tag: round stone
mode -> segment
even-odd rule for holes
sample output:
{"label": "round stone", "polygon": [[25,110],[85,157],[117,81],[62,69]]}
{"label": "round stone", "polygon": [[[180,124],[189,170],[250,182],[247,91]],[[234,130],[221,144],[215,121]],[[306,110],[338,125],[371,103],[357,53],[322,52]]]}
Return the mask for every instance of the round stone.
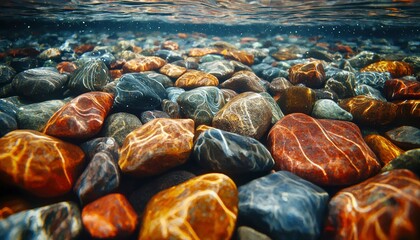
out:
{"label": "round stone", "polygon": [[178,87],[186,89],[190,89],[203,86],[218,86],[219,82],[217,78],[211,74],[196,70],[188,70],[187,72],[182,75],[176,80],[175,85],[177,87]]}
{"label": "round stone", "polygon": [[122,146],[125,139],[128,134],[134,130],[142,125],[142,123],[138,117],[129,113],[121,112],[119,113],[114,113],[109,115],[106,119],[102,128],[101,133],[104,136],[108,137],[112,137],[115,139],[119,146]]}
{"label": "round stone", "polygon": [[326,99],[320,99],[315,102],[311,115],[316,118],[327,119],[332,119],[339,120],[350,121],[354,118],[353,117],[350,113],[341,108],[337,103],[332,100]]}
{"label": "round stone", "polygon": [[264,92],[266,91],[264,87],[260,78],[251,71],[241,71],[234,73],[232,77],[220,84],[220,87],[223,88],[231,89],[238,93],[241,93],[249,91],[254,92]]}
{"label": "round stone", "polygon": [[224,80],[230,77],[234,72],[234,66],[232,65],[230,61],[224,60],[216,60],[214,61],[201,63],[199,66],[198,70],[208,73],[218,78],[219,82],[220,81]]}
{"label": "round stone", "polygon": [[109,71],[105,64],[99,60],[90,61],[81,66],[81,67],[76,69],[71,76],[69,81],[67,85],[69,89],[77,93],[83,93],[91,91],[98,91],[102,90],[105,85],[111,81]]}
{"label": "round stone", "polygon": [[321,61],[313,61],[315,62],[310,62],[306,64],[297,64],[293,66],[289,69],[289,78],[292,84],[297,84],[301,83],[308,87],[315,88],[322,88],[325,83],[325,73],[323,65]]}

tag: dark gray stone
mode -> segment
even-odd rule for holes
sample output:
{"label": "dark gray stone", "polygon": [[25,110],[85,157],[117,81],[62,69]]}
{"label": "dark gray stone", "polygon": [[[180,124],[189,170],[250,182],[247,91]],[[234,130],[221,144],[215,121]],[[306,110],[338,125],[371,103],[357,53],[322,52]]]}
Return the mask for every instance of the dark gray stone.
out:
{"label": "dark gray stone", "polygon": [[66,102],[62,100],[50,100],[43,102],[30,104],[22,106],[18,108],[16,117],[18,123],[19,129],[30,129],[38,131],[42,131],[46,124],[53,114],[57,111],[63,106],[64,106]]}
{"label": "dark gray stone", "polygon": [[69,89],[78,94],[87,92],[92,91],[99,91],[103,89],[105,85],[111,81],[108,68],[106,66],[102,61],[98,60],[94,60],[86,63],[77,69],[73,72],[67,85]]}
{"label": "dark gray stone", "polygon": [[2,137],[7,134],[7,133],[17,129],[17,123],[15,118],[6,113],[0,111],[0,137]]}
{"label": "dark gray stone", "polygon": [[118,113],[114,113],[108,116],[105,121],[101,131],[102,131],[101,135],[108,137],[113,137],[120,146],[122,146],[125,139],[128,134],[135,129],[141,126],[143,124],[138,117],[129,113],[122,112]]}

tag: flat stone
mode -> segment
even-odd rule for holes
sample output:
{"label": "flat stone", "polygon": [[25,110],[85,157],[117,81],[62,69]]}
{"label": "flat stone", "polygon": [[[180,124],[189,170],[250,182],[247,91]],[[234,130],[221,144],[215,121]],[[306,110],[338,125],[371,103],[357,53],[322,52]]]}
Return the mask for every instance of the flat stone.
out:
{"label": "flat stone", "polygon": [[188,54],[188,56],[193,57],[201,57],[210,54],[214,54],[220,52],[217,49],[213,48],[190,48]]}
{"label": "flat stone", "polygon": [[381,166],[375,155],[365,142],[358,127],[354,123],[343,121],[322,119],[318,120],[304,114],[298,113],[287,115],[275,124],[269,132],[267,141],[268,147],[275,161],[275,170],[287,170],[307,180],[319,185],[328,186],[347,185],[357,183],[379,172]]}
{"label": "flat stone", "polygon": [[220,81],[224,80],[230,77],[234,72],[234,68],[233,63],[232,65],[230,61],[224,60],[216,60],[214,61],[202,63],[200,64],[198,70],[208,73],[218,78],[219,82]]}
{"label": "flat stone", "polygon": [[266,147],[253,138],[244,136],[237,134],[228,132],[218,129],[209,129],[199,135],[195,142],[193,153],[194,158],[198,164],[204,168],[212,171],[224,173],[230,176],[246,174],[253,172],[267,172],[271,170],[274,165],[274,161]]}
{"label": "flat stone", "polygon": [[282,91],[278,97],[277,102],[281,109],[285,114],[296,113],[300,113],[311,114],[314,105],[316,101],[316,95],[314,91],[310,88],[302,86],[292,86]]}
{"label": "flat stone", "polygon": [[410,75],[413,73],[413,69],[410,64],[400,61],[393,61],[381,60],[383,61],[376,62],[369,65],[365,67],[360,70],[362,72],[389,72],[393,78],[396,78],[405,76]]}
{"label": "flat stone", "polygon": [[232,99],[226,104],[220,110],[214,117],[212,122],[212,126],[223,130],[258,139],[264,135],[270,126],[272,115],[271,109],[265,98],[256,93],[250,92],[246,92],[238,95]]}
{"label": "flat stone", "polygon": [[160,73],[164,74],[169,77],[172,78],[178,78],[188,70],[184,67],[179,66],[172,64],[165,64],[164,66],[159,69]]}
{"label": "flat stone", "polygon": [[390,130],[385,133],[386,137],[391,140],[394,144],[402,148],[403,149],[408,150],[416,148],[420,148],[420,129],[412,126],[401,126]]}
{"label": "flat stone", "polygon": [[133,73],[129,74],[124,74],[120,79],[116,86],[116,91],[115,98],[114,107],[121,110],[125,110],[131,112],[135,112],[147,110],[152,110],[156,108],[161,105],[162,99],[166,98],[167,96],[165,89],[161,83],[149,77],[143,73]]}
{"label": "flat stone", "polygon": [[167,119],[159,118],[151,121],[131,132],[126,138],[120,150],[120,158],[118,163],[122,172],[139,177],[153,176],[166,171],[169,169],[182,164],[186,162],[192,150],[194,133],[194,122],[190,119]]}
{"label": "flat stone", "polygon": [[420,99],[420,82],[416,81],[412,81],[399,79],[393,79],[385,82],[385,94],[388,100],[397,100],[416,99]]}
{"label": "flat stone", "polygon": [[219,82],[217,78],[211,74],[196,70],[188,70],[187,72],[182,75],[176,80],[175,85],[177,87],[178,87],[186,89],[190,89],[205,86],[218,86]]}
{"label": "flat stone", "polygon": [[67,76],[59,73],[53,68],[34,68],[18,73],[13,79],[12,84],[14,88],[19,95],[37,100],[42,100],[51,99],[58,95],[62,93],[63,87],[67,81]]}
{"label": "flat stone", "polygon": [[381,126],[386,125],[391,123],[395,120],[397,113],[397,105],[393,103],[380,101],[366,96],[362,95],[346,99],[339,102],[339,106],[353,115],[353,120],[357,123],[364,125],[371,126]]}
{"label": "flat stone", "polygon": [[373,52],[367,51],[362,51],[355,56],[349,59],[350,65],[357,68],[361,68],[375,62],[379,61],[381,58],[382,57],[378,54]]}
{"label": "flat stone", "polygon": [[154,119],[159,118],[171,118],[166,112],[158,110],[150,110],[141,113],[140,118],[141,122],[144,124]]}
{"label": "flat stone", "polygon": [[115,139],[119,146],[122,146],[124,140],[129,133],[142,125],[142,123],[138,117],[132,114],[123,112],[115,113],[109,115],[106,119],[104,123],[101,131],[101,135],[108,137],[112,137]]}
{"label": "flat stone", "polygon": [[105,64],[99,60],[90,61],[75,70],[68,81],[67,85],[69,89],[76,93],[83,93],[93,91],[98,91],[102,90],[105,85],[111,81],[109,71]]}
{"label": "flat stone", "polygon": [[41,52],[38,56],[39,58],[44,60],[53,59],[59,59],[61,56],[61,51],[57,48],[49,48]]}
{"label": "flat stone", "polygon": [[19,107],[16,116],[19,128],[20,129],[29,129],[38,131],[42,131],[48,121],[52,116],[56,112],[62,107],[64,106],[66,102],[62,100],[51,100],[42,102],[30,104]]}
{"label": "flat stone", "polygon": [[153,238],[160,239],[207,239],[211,240],[226,239],[230,239],[235,229],[235,225],[238,212],[238,202],[237,189],[235,183],[228,177],[222,174],[212,173],[196,177],[169,189],[161,191],[152,198],[147,205],[140,232],[138,239],[149,239]]}
{"label": "flat stone", "polygon": [[323,65],[321,61],[314,61],[306,64],[297,64],[292,66],[289,70],[289,79],[292,84],[297,84],[301,83],[308,87],[315,88],[322,88],[325,83],[325,73]]}
{"label": "flat stone", "polygon": [[312,116],[319,119],[332,119],[339,120],[350,121],[354,118],[353,117],[350,113],[340,107],[337,103],[332,100],[326,99],[321,99],[316,101],[313,107],[312,113],[311,116]]}
{"label": "flat stone", "polygon": [[52,136],[66,138],[75,138],[80,139],[92,137],[101,131],[104,121],[110,110],[113,104],[114,96],[111,94],[103,92],[89,92],[78,96],[66,104],[55,113],[49,120],[44,128],[43,133]]}
{"label": "flat stone", "polygon": [[239,202],[239,218],[246,222],[250,226],[260,230],[274,239],[318,239],[320,235],[329,196],[323,189],[287,171],[279,171],[254,180],[238,188]]}
{"label": "flat stone", "polygon": [[95,238],[122,238],[127,237],[134,233],[138,223],[138,218],[136,213],[131,205],[125,197],[122,194],[117,193],[113,194],[110,194],[98,199],[84,207],[82,211],[82,217],[83,225],[91,236]]}
{"label": "flat stone", "polygon": [[156,51],[155,55],[167,61],[168,62],[172,63],[176,61],[179,61],[184,59],[180,52],[177,52],[164,49],[158,49],[160,50]]}
{"label": "flat stone", "polygon": [[144,75],[149,78],[156,81],[157,82],[161,83],[164,88],[173,87],[174,85],[173,81],[167,76],[163,74],[158,73],[154,71],[145,71],[147,72],[143,72],[140,74]]}
{"label": "flat stone", "polygon": [[237,228],[237,240],[256,240],[254,239],[263,240],[271,240],[271,238],[264,234],[255,230],[255,229],[245,226],[241,226]]}
{"label": "flat stone", "polygon": [[219,52],[219,53],[228,59],[232,59],[240,62],[247,65],[252,65],[254,62],[254,56],[253,54],[246,51],[231,49],[224,49]]}
{"label": "flat stone", "polygon": [[376,134],[372,134],[365,136],[364,139],[367,144],[370,148],[380,160],[383,166],[387,164],[395,158],[404,153],[404,150],[401,149],[392,143],[391,141],[384,137],[380,135]]}
{"label": "flat stone", "polygon": [[70,191],[79,173],[80,168],[82,167],[85,155],[81,149],[77,146],[32,130],[15,130],[0,138],[0,152],[8,154],[0,154],[0,181],[6,184],[11,184],[41,197],[52,197],[62,195]]}
{"label": "flat stone", "polygon": [[260,78],[251,71],[241,71],[234,73],[232,77],[220,84],[220,87],[223,88],[231,89],[238,93],[241,93],[249,91],[254,92],[264,92],[266,91],[264,87]]}
{"label": "flat stone", "polygon": [[382,168],[381,172],[391,171],[395,169],[407,169],[411,171],[417,175],[418,177],[420,174],[420,148],[416,148],[418,149],[407,150],[409,151],[404,152],[397,156],[389,162]]}
{"label": "flat stone", "polygon": [[166,64],[165,60],[159,57],[153,56],[149,56],[151,57],[138,58],[132,59],[126,62],[123,67],[123,71],[124,73],[137,72],[141,72],[148,71],[157,70]]}
{"label": "flat stone", "polygon": [[26,239],[30,240],[43,239],[76,239],[82,231],[82,226],[79,209],[74,203],[68,202],[62,202],[17,213],[5,219],[0,221],[0,239]]}
{"label": "flat stone", "polygon": [[284,90],[294,85],[284,77],[279,77],[274,79],[270,82],[270,83],[268,87],[268,92],[274,96],[279,94]]}
{"label": "flat stone", "polygon": [[214,115],[225,105],[225,101],[222,93],[219,88],[210,86],[206,87],[201,87],[190,90],[180,94],[177,100],[182,116],[186,118],[190,118],[194,120],[196,126],[203,124],[207,125],[211,125]]}
{"label": "flat stone", "polygon": [[357,239],[362,239],[369,235],[369,238],[376,239],[391,237],[397,239],[419,239],[420,222],[417,220],[420,213],[420,182],[417,176],[408,170],[395,170],[377,175],[361,183],[342,190],[333,197],[330,202],[328,216],[325,226],[325,239],[348,239],[349,235]]}
{"label": "flat stone", "polygon": [[0,111],[0,127],[1,125],[0,132],[0,138],[4,136],[6,134],[12,131],[17,129],[18,127],[16,119],[8,114]]}

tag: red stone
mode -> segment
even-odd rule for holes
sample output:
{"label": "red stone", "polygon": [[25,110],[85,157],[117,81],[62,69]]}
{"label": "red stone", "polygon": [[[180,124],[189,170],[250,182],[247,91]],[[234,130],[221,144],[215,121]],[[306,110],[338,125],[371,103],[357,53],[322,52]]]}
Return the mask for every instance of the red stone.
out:
{"label": "red stone", "polygon": [[60,73],[66,73],[70,74],[74,72],[77,68],[76,64],[72,63],[74,62],[69,62],[63,61],[65,62],[59,62],[61,63],[57,64],[56,68],[59,72]]}
{"label": "red stone", "polygon": [[166,64],[166,61],[160,57],[152,56],[153,57],[149,57],[132,59],[126,62],[123,66],[123,71],[124,73],[135,72],[140,72],[156,70],[160,68]]}
{"label": "red stone", "polygon": [[74,52],[77,54],[83,54],[83,53],[92,51],[95,47],[94,45],[88,44],[83,44],[85,45],[81,45],[74,48]]}
{"label": "red stone", "polygon": [[405,152],[401,149],[392,143],[391,141],[380,135],[375,134],[371,134],[363,138],[368,145],[378,157],[381,161],[382,165],[386,165],[387,164],[395,158]]}
{"label": "red stone", "polygon": [[13,196],[5,196],[0,198],[0,221],[3,219],[7,218],[9,216],[14,214],[31,208],[30,204],[26,200],[21,197]]}
{"label": "red stone", "polygon": [[388,100],[397,100],[416,99],[420,99],[420,82],[416,81],[412,81],[399,79],[392,79],[394,80],[389,80],[385,82],[385,94]]}
{"label": "red stone", "polygon": [[74,182],[75,182],[83,164],[85,155],[83,151],[77,146],[32,130],[17,130],[10,132],[0,139],[0,182],[17,186],[38,196],[43,197],[51,197],[63,195],[72,189]]}
{"label": "red stone", "polygon": [[114,97],[112,94],[104,92],[90,92],[80,95],[69,102],[56,112],[48,121],[43,131],[47,135],[66,138],[88,138],[97,134],[100,130],[103,124],[104,120],[108,114],[113,104]]}
{"label": "red stone", "polygon": [[410,64],[400,61],[387,61],[383,60],[385,61],[381,61],[373,63],[361,69],[361,72],[388,72],[390,73],[392,77],[396,78],[405,76],[410,75],[413,73],[413,69]]}
{"label": "red stone", "polygon": [[323,239],[414,239],[420,239],[420,182],[417,176],[409,170],[393,170],[388,172],[380,174],[352,187],[346,188],[337,193],[331,200],[329,204],[329,211],[324,233]]}
{"label": "red stone", "polygon": [[40,52],[37,50],[33,48],[18,48],[16,49],[12,49],[8,51],[8,55],[14,57],[36,57]]}
{"label": "red stone", "polygon": [[305,64],[297,64],[293,66],[289,69],[289,78],[290,82],[296,85],[301,83],[308,87],[315,88],[321,88],[325,83],[325,73],[323,65],[321,61],[315,61]]}
{"label": "red stone", "polygon": [[82,221],[84,226],[91,236],[97,238],[123,238],[129,236],[134,233],[138,223],[138,217],[135,211],[124,195],[117,193],[113,194],[110,194],[98,199],[84,207],[82,213]]}
{"label": "red stone", "polygon": [[354,184],[367,178],[380,171],[381,166],[375,155],[365,142],[357,125],[350,122],[343,121],[322,119],[318,120],[304,114],[297,113],[287,115],[276,123],[269,132],[268,137],[268,147],[275,161],[275,170],[287,170],[303,178],[316,184],[327,186]]}

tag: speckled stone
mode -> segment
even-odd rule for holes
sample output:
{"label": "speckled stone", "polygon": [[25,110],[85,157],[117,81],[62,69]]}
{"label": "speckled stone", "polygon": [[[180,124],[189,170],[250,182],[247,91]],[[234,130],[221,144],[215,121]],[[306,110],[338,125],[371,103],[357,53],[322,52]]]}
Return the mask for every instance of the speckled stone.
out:
{"label": "speckled stone", "polygon": [[0,181],[5,184],[12,184],[36,195],[42,197],[51,197],[63,195],[71,189],[79,173],[80,168],[82,167],[85,155],[81,149],[77,146],[32,130],[17,130],[10,132],[0,139],[0,152],[7,153],[0,155]]}
{"label": "speckled stone", "polygon": [[403,77],[404,76],[411,75],[413,72],[413,68],[408,63],[400,61],[388,61],[384,60],[382,61],[376,62],[369,65],[365,67],[360,70],[362,72],[389,72],[393,78]]}
{"label": "speckled stone", "polygon": [[4,136],[6,134],[12,131],[17,129],[18,127],[16,119],[8,114],[0,111],[0,138]]}
{"label": "speckled stone", "polygon": [[170,171],[159,176],[146,183],[133,191],[129,197],[129,200],[135,210],[139,216],[142,216],[147,204],[152,197],[161,191],[172,187],[182,183],[192,178],[196,177],[196,175],[190,172],[182,170],[173,170],[175,171]]}
{"label": "speckled stone", "polygon": [[190,90],[180,94],[177,100],[182,116],[186,118],[190,118],[194,120],[196,126],[203,124],[207,125],[211,125],[214,116],[225,104],[224,98],[222,92],[216,87],[208,86],[210,87],[201,87]]}
{"label": "speckled stone", "polygon": [[120,79],[116,86],[116,91],[114,105],[115,108],[131,112],[135,112],[147,110],[152,110],[161,105],[162,99],[166,98],[167,94],[162,84],[142,73],[133,73],[131,74],[124,74]]}
{"label": "speckled stone", "polygon": [[229,89],[222,89],[224,88],[220,89],[224,97],[226,103],[228,102],[236,96],[239,94],[233,90]]}
{"label": "speckled stone", "polygon": [[115,139],[119,146],[122,146],[125,138],[129,133],[142,125],[142,123],[138,117],[132,114],[123,112],[115,113],[108,116],[105,121],[102,128],[101,135],[108,137],[112,137]]}
{"label": "speckled stone", "polygon": [[19,95],[37,100],[37,101],[42,100],[51,99],[62,92],[64,86],[67,81],[67,76],[62,74],[58,73],[56,69],[52,68],[34,68],[18,73],[13,79],[12,84],[14,88]]}
{"label": "speckled stone", "polygon": [[255,239],[262,240],[271,240],[271,238],[264,234],[255,230],[255,229],[245,226],[241,226],[237,228],[237,240],[257,240]]}
{"label": "speckled stone", "polygon": [[238,212],[238,202],[237,189],[235,183],[228,177],[222,174],[212,173],[196,177],[176,186],[160,192],[153,197],[147,205],[140,232],[138,239],[210,239],[208,240],[230,239],[235,229],[235,225]]}
{"label": "speckled stone", "polygon": [[385,133],[386,137],[391,140],[394,144],[402,148],[403,149],[407,150],[415,148],[420,148],[420,129],[412,126],[401,126],[390,130]]}
{"label": "speckled stone", "polygon": [[162,110],[167,113],[170,117],[174,119],[181,118],[180,108],[177,102],[174,102],[167,99],[164,99],[162,102]]}
{"label": "speckled stone", "polygon": [[383,166],[387,164],[395,158],[404,153],[404,151],[392,143],[391,141],[384,137],[380,135],[376,134],[372,134],[365,136],[364,139],[367,144],[370,148],[380,160]]}
{"label": "speckled stone", "polygon": [[311,114],[314,105],[316,101],[316,95],[314,91],[310,88],[302,86],[293,86],[284,90],[279,96],[277,102],[281,109],[285,114],[296,113],[300,113]]}
{"label": "speckled stone", "polygon": [[30,240],[43,239],[76,239],[82,230],[82,226],[79,209],[74,203],[68,202],[59,202],[59,203],[21,212],[13,215],[0,222],[0,239],[26,239]]}
{"label": "speckled stone", "polygon": [[328,201],[328,194],[321,188],[287,171],[279,171],[254,180],[238,188],[239,198],[239,218],[246,222],[250,226],[260,230],[267,234],[273,239],[318,239],[320,235],[323,222],[324,216]]}
{"label": "speckled stone", "polygon": [[391,171],[395,169],[407,169],[411,171],[417,175],[418,177],[420,174],[420,148],[416,148],[402,153],[393,159],[381,169],[382,172]]}
{"label": "speckled stone", "polygon": [[188,70],[187,72],[182,75],[176,80],[175,85],[177,87],[183,88],[186,89],[190,89],[203,86],[218,86],[219,82],[217,78],[214,76],[210,74],[201,71],[195,70]]}
{"label": "speckled stone", "polygon": [[354,90],[356,83],[356,75],[352,72],[336,68],[329,67],[325,69],[326,78],[327,80],[325,86],[326,89],[334,91],[338,96],[340,98],[346,98],[354,96]]}
{"label": "speckled stone", "polygon": [[30,104],[19,107],[16,116],[19,128],[20,129],[30,129],[38,131],[42,131],[48,121],[54,113],[64,106],[66,102],[62,100],[51,100],[43,102]]}
{"label": "speckled stone", "polygon": [[368,85],[364,84],[357,84],[355,88],[354,89],[355,95],[363,95],[367,97],[382,101],[386,102],[387,101],[385,97],[383,97],[381,91],[378,90]]}
{"label": "speckled stone", "polygon": [[132,59],[126,62],[123,67],[123,71],[124,73],[137,72],[141,72],[148,71],[157,70],[166,64],[165,60],[159,57],[153,56],[149,56],[151,57],[138,58]]}
{"label": "speckled stone", "polygon": [[275,161],[275,169],[290,171],[299,176],[318,185],[330,186],[354,184],[363,180],[371,176],[379,171],[381,166],[375,155],[365,142],[357,125],[350,122],[335,120],[322,119],[318,120],[304,114],[298,113],[287,115],[275,124],[269,132],[267,141],[268,147]]}
{"label": "speckled stone", "polygon": [[346,99],[339,102],[339,106],[353,115],[353,120],[357,123],[369,126],[380,126],[389,124],[393,122],[396,117],[398,106],[393,103],[380,101],[366,96],[362,95]]}
{"label": "speckled stone", "polygon": [[266,91],[264,87],[260,78],[251,71],[241,71],[234,73],[232,77],[220,84],[220,87],[223,88],[231,89],[238,93],[241,93],[249,91],[254,92],[264,92]]}
{"label": "speckled stone", "polygon": [[77,138],[82,139],[91,137],[97,134],[101,129],[105,119],[109,112],[112,106],[114,98],[112,94],[101,92],[89,92],[78,96],[66,104],[55,113],[49,120],[44,128],[43,133],[52,136],[66,138]]}
{"label": "speckled stone", "polygon": [[159,69],[160,73],[164,74],[169,77],[172,78],[178,78],[188,70],[184,67],[179,66],[172,64],[165,64],[164,66]]}
{"label": "speckled stone", "polygon": [[158,110],[150,110],[141,113],[140,118],[141,122],[144,124],[154,119],[159,118],[171,118],[166,112]]}
{"label": "speckled stone", "polygon": [[202,63],[200,64],[198,70],[208,73],[218,78],[219,82],[220,81],[224,80],[230,77],[234,72],[234,68],[233,64],[229,61],[225,60],[216,60],[214,61]]}
{"label": "speckled stone", "polygon": [[420,99],[420,82],[416,81],[412,81],[399,79],[393,79],[385,82],[385,94],[388,100],[395,100],[402,99],[400,100],[413,99]]}
{"label": "speckled stone", "polygon": [[292,66],[289,70],[289,79],[291,83],[296,85],[301,83],[308,87],[315,88],[322,88],[325,83],[325,73],[323,65],[321,61],[314,61],[304,64],[297,64]]}
{"label": "speckled stone", "polygon": [[361,72],[356,74],[356,84],[365,84],[370,86],[381,91],[383,90],[386,81],[391,79],[391,75],[389,73],[385,72]]}
{"label": "speckled stone", "polygon": [[83,93],[91,91],[98,91],[102,90],[107,83],[111,81],[109,71],[105,64],[101,60],[91,61],[86,63],[79,68],[76,69],[71,76],[67,84],[69,89],[76,93]]}
{"label": "speckled stone", "polygon": [[250,92],[246,92],[236,96],[227,103],[214,117],[212,122],[212,126],[223,130],[258,139],[264,135],[270,126],[272,115],[271,108],[265,99],[257,93]]}
{"label": "speckled stone", "polygon": [[394,170],[377,175],[361,183],[342,190],[333,197],[330,202],[328,216],[325,227],[325,233],[323,239],[348,239],[350,235],[355,239],[362,239],[368,236],[372,239],[382,239],[386,238],[395,239],[419,239],[420,235],[420,223],[419,219],[420,213],[420,181],[410,170]]}
{"label": "speckled stone", "polygon": [[354,118],[353,117],[350,113],[340,107],[337,103],[332,100],[328,99],[320,99],[315,102],[312,112],[311,116],[312,116],[319,119],[332,119],[339,120],[350,121]]}
{"label": "speckled stone", "polygon": [[235,175],[246,174],[252,172],[265,172],[271,170],[274,165],[274,161],[266,147],[253,138],[244,136],[237,134],[228,132],[218,129],[209,129],[200,134],[195,142],[193,153],[194,158],[199,165],[206,169],[227,174],[228,175]]}
{"label": "speckled stone", "polygon": [[180,165],[186,162],[193,148],[194,126],[193,120],[189,119],[167,119],[159,118],[151,121],[131,132],[126,138],[120,150],[120,158],[118,163],[122,172],[139,177],[143,177],[156,175],[176,166]]}
{"label": "speckled stone", "polygon": [[82,211],[82,222],[88,233],[95,238],[107,239],[112,238],[120,239],[129,236],[134,233],[138,223],[138,217],[133,208],[124,195],[117,193],[104,196],[85,206]]}

